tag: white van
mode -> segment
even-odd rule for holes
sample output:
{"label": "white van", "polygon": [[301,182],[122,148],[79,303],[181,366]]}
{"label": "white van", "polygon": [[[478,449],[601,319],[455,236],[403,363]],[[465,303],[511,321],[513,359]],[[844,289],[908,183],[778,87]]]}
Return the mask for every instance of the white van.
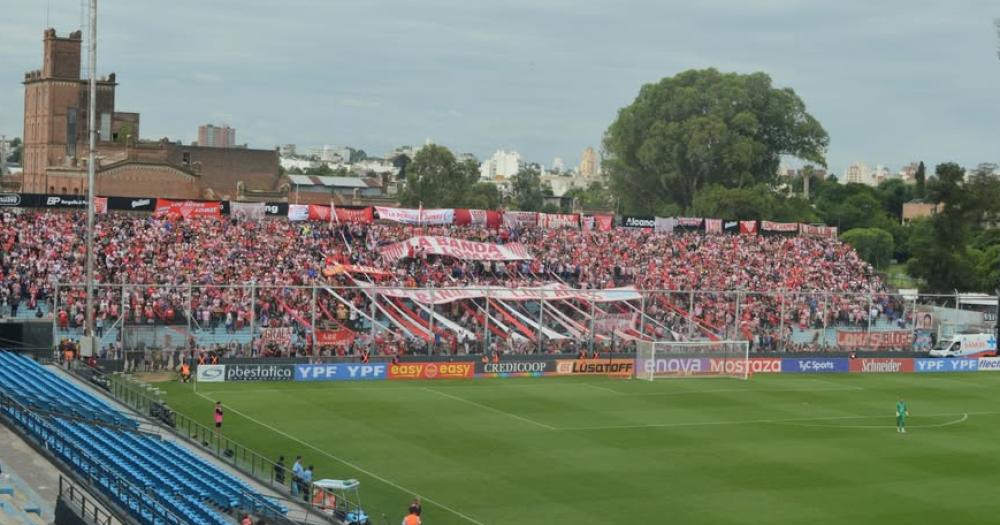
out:
{"label": "white van", "polygon": [[997,355],[997,347],[995,335],[987,333],[977,333],[973,334],[956,334],[949,338],[941,338],[930,351],[929,355],[933,357],[981,357]]}

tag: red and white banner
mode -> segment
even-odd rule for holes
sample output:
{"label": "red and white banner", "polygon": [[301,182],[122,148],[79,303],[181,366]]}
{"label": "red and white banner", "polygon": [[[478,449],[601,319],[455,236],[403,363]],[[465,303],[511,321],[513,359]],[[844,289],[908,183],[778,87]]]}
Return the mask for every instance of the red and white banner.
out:
{"label": "red and white banner", "polygon": [[309,219],[309,205],[290,204],[288,208],[288,213],[287,217],[289,221],[303,221]]}
{"label": "red and white banner", "polygon": [[912,346],[913,342],[913,333],[910,331],[885,331],[863,332],[843,331],[841,330],[837,332],[837,345],[841,347],[850,348],[908,348]]}
{"label": "red and white banner", "polygon": [[488,297],[492,299],[507,301],[537,301],[543,298],[547,301],[578,300],[601,303],[640,300],[641,296],[634,287],[588,290],[575,289],[561,284],[555,284],[533,289],[521,288],[487,287],[473,289],[465,288],[443,289],[417,289],[393,287],[370,287],[371,292],[391,297],[405,299],[427,305],[436,304],[444,304],[456,301]]}
{"label": "red and white banner", "polygon": [[505,226],[512,227],[534,227],[538,225],[539,215],[537,212],[516,211],[505,211],[503,214],[503,222]]}
{"label": "red and white banner", "polygon": [[474,226],[486,227],[490,229],[496,229],[500,227],[501,221],[501,216],[500,212],[491,210],[465,209],[455,209],[454,224],[458,226],[465,226],[469,225]]}
{"label": "red and white banner", "polygon": [[370,207],[355,209],[336,207],[332,220],[336,223],[351,223],[370,224],[374,222],[374,208]]}
{"label": "red and white banner", "polygon": [[601,214],[599,215],[587,216],[583,218],[583,224],[584,230],[589,231],[607,232],[612,230],[615,216],[607,214]]}
{"label": "red and white banner", "polygon": [[768,221],[761,221],[761,230],[768,232],[797,232],[799,229],[799,223],[784,223]]}
{"label": "red and white banner", "polygon": [[681,217],[677,219],[677,225],[679,226],[692,228],[701,227],[703,220],[702,218],[697,218]]}
{"label": "red and white banner", "polygon": [[838,228],[834,226],[817,226],[805,224],[800,224],[800,234],[819,237],[836,237],[838,233]]}
{"label": "red and white banner", "polygon": [[740,233],[746,235],[753,235],[758,233],[758,225],[756,221],[750,220],[748,221],[739,221],[739,227]]}
{"label": "red and white banner", "polygon": [[382,256],[389,260],[396,260],[417,253],[422,253],[447,256],[462,260],[499,261],[529,260],[533,258],[522,243],[510,243],[502,245],[476,242],[447,237],[431,236],[417,236],[404,241],[386,246],[379,250]]}
{"label": "red and white banner", "polygon": [[600,312],[594,314],[594,328],[596,333],[603,334],[609,334],[616,331],[625,331],[635,326],[639,315],[635,312],[631,313],[614,313]]}
{"label": "red and white banner", "polygon": [[343,273],[353,273],[377,276],[387,276],[392,275],[391,273],[374,267],[362,265],[340,264],[336,264],[327,267],[323,270],[323,274],[328,277]]}
{"label": "red and white banner", "polygon": [[356,334],[348,328],[340,328],[339,329],[323,330],[316,330],[316,344],[319,346],[349,346],[354,339]]}
{"label": "red and white banner", "polygon": [[182,218],[188,219],[193,218],[221,217],[222,203],[219,201],[172,201],[167,199],[157,198],[153,217]]}
{"label": "red and white banner", "polygon": [[408,224],[444,225],[454,223],[454,209],[424,209],[420,208],[416,209],[381,207],[375,207],[375,211],[378,213],[380,220],[383,220]]}
{"label": "red and white banner", "polygon": [[261,340],[263,344],[273,343],[285,346],[290,345],[292,341],[293,329],[290,327],[269,327],[261,329]]}
{"label": "red and white banner", "polygon": [[580,218],[579,214],[554,214],[538,213],[538,222],[540,227],[545,228],[580,228]]}
{"label": "red and white banner", "polygon": [[722,233],[722,219],[705,219],[705,231],[708,233]]}
{"label": "red and white banner", "polygon": [[318,221],[329,222],[331,219],[331,208],[327,206],[313,205],[309,205],[308,210],[308,219],[311,221]]}

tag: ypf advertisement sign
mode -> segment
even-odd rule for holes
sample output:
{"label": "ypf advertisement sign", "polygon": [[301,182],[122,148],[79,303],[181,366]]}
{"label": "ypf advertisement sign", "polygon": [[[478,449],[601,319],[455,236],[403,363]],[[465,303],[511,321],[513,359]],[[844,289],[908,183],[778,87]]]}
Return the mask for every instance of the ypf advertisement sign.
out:
{"label": "ypf advertisement sign", "polygon": [[478,361],[475,365],[475,371],[477,376],[494,377],[541,376],[555,372],[557,363],[553,360],[517,360],[515,361],[503,361],[495,363],[491,362],[483,363]]}
{"label": "ypf advertisement sign", "polygon": [[387,365],[382,363],[368,364],[353,363],[345,364],[340,363],[336,364],[313,364],[295,365],[294,381],[361,381],[382,380],[387,378]]}
{"label": "ypf advertisement sign", "polygon": [[474,362],[408,362],[389,366],[388,373],[388,379],[392,380],[415,379],[461,379],[474,377],[475,367]]}
{"label": "ypf advertisement sign", "polygon": [[979,359],[957,358],[921,358],[914,360],[915,364],[915,371],[919,373],[935,373],[958,372],[973,372],[978,371]]}

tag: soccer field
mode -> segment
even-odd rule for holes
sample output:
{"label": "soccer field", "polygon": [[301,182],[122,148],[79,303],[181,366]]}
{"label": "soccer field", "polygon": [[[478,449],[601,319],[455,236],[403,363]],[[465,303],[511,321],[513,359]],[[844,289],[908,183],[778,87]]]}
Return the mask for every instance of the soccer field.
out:
{"label": "soccer field", "polygon": [[[1000,404],[1000,374],[902,374],[756,375],[750,382],[731,379],[690,379],[649,382],[598,377],[498,379],[469,381],[338,383],[213,383],[200,385],[196,394],[190,385],[164,384],[172,408],[210,425],[213,401],[222,401],[227,408],[224,432],[237,441],[275,457],[284,454],[289,466],[298,453],[317,468],[315,478],[356,478],[362,481],[362,498],[375,523],[382,525],[381,512],[397,524],[414,493],[424,498],[424,524],[445,524],[755,524],[768,523],[851,524],[997,523],[1000,518]],[[900,394],[909,404],[908,434],[896,433],[893,409]]]}

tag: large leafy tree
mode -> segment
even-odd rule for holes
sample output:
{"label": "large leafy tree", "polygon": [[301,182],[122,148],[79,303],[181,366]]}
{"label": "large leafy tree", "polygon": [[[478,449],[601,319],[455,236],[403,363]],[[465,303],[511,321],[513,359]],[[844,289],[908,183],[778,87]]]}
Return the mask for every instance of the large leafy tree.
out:
{"label": "large leafy tree", "polygon": [[706,185],[719,184],[728,187],[743,187],[773,180],[782,156],[792,156],[825,166],[825,154],[829,139],[819,122],[806,112],[804,103],[792,90],[775,88],[767,74],[757,73],[747,75],[707,70],[690,70],[642,87],[636,101],[622,109],[605,134],[604,145],[607,155],[605,163],[613,191],[621,200],[626,211],[636,213],[655,213],[673,203],[686,208],[691,206],[698,191]]}
{"label": "large leafy tree", "polygon": [[479,176],[478,167],[474,161],[459,162],[448,148],[438,145],[429,145],[424,147],[414,156],[413,161],[406,166],[406,185],[401,194],[400,200],[403,205],[414,207],[421,204],[425,207],[450,207],[462,205],[470,190],[476,183]]}
{"label": "large leafy tree", "polygon": [[539,170],[530,167],[522,168],[522,169],[511,178],[511,194],[513,204],[517,209],[527,211],[541,211],[544,203],[545,194],[541,180]]}
{"label": "large leafy tree", "polygon": [[842,240],[853,246],[860,256],[876,268],[883,268],[887,267],[894,253],[894,240],[892,235],[887,231],[877,228],[856,228],[844,232],[841,236]]}

